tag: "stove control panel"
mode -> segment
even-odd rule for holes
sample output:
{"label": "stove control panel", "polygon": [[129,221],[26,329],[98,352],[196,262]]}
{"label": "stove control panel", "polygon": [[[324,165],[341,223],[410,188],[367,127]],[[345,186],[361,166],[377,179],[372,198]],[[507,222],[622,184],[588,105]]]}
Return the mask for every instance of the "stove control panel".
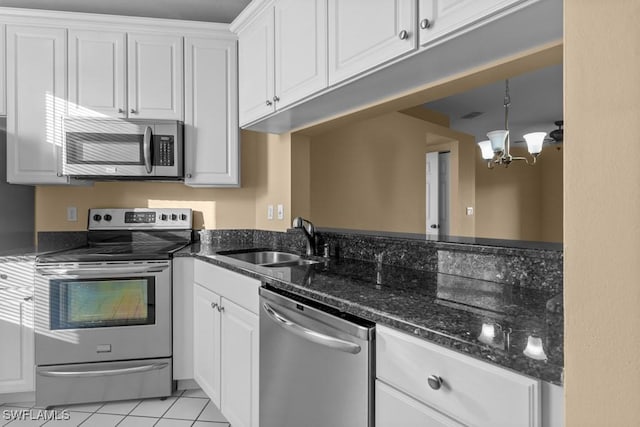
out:
{"label": "stove control panel", "polygon": [[123,209],[119,208],[107,209],[99,208],[101,209],[90,209],[88,219],[89,219],[88,230],[129,230],[142,229],[146,230],[163,229],[173,229],[186,230],[192,228],[192,210],[187,208],[137,208]]}

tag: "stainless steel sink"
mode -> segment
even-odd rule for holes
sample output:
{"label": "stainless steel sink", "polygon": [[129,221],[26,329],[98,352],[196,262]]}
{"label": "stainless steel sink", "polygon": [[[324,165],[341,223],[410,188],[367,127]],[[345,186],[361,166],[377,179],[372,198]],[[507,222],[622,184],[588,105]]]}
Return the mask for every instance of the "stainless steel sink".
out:
{"label": "stainless steel sink", "polygon": [[220,251],[218,254],[226,257],[256,265],[267,267],[285,267],[314,264],[318,262],[310,259],[303,259],[300,255],[284,252],[265,250],[250,250],[246,251]]}

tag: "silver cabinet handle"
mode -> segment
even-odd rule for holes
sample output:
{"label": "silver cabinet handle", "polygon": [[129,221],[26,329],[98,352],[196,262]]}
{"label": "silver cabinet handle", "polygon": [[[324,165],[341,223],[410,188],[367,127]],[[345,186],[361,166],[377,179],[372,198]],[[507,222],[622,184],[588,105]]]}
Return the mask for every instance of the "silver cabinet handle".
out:
{"label": "silver cabinet handle", "polygon": [[218,307],[217,308],[220,313],[224,312],[225,310],[226,309],[222,306],[218,305]]}
{"label": "silver cabinet handle", "polygon": [[437,390],[440,389],[443,383],[443,379],[440,377],[436,375],[430,375],[427,380],[428,384],[433,390]]}
{"label": "silver cabinet handle", "polygon": [[186,178],[192,178],[192,174],[188,173],[186,174]]}
{"label": "silver cabinet handle", "polygon": [[271,106],[272,104],[273,103],[269,100],[266,100],[266,104],[267,106]]}
{"label": "silver cabinet handle", "polygon": [[41,371],[36,374],[52,377],[88,377],[111,376],[145,372],[155,370],[163,369],[168,366],[168,363],[154,363],[149,365],[139,366],[109,370],[70,371]]}
{"label": "silver cabinet handle", "polygon": [[9,279],[8,278],[8,275],[3,273],[1,274],[0,275],[0,279],[5,280]]}
{"label": "silver cabinet handle", "polygon": [[150,126],[147,126],[144,131],[143,144],[143,148],[145,169],[148,174],[151,174],[153,168],[152,163],[151,143],[152,141],[152,130]]}
{"label": "silver cabinet handle", "polygon": [[274,102],[279,102],[280,100],[281,99],[277,96],[274,96],[273,99]]}
{"label": "silver cabinet handle", "polygon": [[125,112],[124,109],[120,108],[119,107],[118,112],[119,114],[123,114]]}
{"label": "silver cabinet handle", "polygon": [[137,114],[137,110],[136,110],[132,108],[130,109],[130,113],[135,114]]}
{"label": "silver cabinet handle", "polygon": [[423,29],[427,29],[431,28],[432,24],[432,20],[431,22],[430,20],[425,18],[426,19],[421,20],[420,23],[420,28]]}
{"label": "silver cabinet handle", "polygon": [[402,40],[404,40],[408,39],[409,35],[409,33],[405,30],[401,30],[399,34],[399,38]]}
{"label": "silver cabinet handle", "polygon": [[33,299],[33,297],[31,296],[26,296],[28,297],[24,297],[23,299],[25,302],[32,301]]}
{"label": "silver cabinet handle", "polygon": [[218,304],[213,302],[211,303],[211,307],[212,309],[216,309],[218,308]]}
{"label": "silver cabinet handle", "polygon": [[361,347],[359,345],[314,331],[301,326],[295,323],[278,313],[271,307],[267,303],[263,303],[263,307],[268,316],[279,325],[288,330],[294,334],[307,340],[319,344],[341,351],[353,354],[357,354],[361,351]]}

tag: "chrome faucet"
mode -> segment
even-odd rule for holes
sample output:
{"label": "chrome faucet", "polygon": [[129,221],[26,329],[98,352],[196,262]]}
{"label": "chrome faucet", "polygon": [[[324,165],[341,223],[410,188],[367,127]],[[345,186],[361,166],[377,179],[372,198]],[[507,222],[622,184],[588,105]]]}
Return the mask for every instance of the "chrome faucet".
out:
{"label": "chrome faucet", "polygon": [[292,228],[297,229],[302,229],[304,232],[306,239],[307,237],[306,255],[311,256],[315,255],[315,228],[313,224],[309,221],[300,217],[295,217],[292,224]]}

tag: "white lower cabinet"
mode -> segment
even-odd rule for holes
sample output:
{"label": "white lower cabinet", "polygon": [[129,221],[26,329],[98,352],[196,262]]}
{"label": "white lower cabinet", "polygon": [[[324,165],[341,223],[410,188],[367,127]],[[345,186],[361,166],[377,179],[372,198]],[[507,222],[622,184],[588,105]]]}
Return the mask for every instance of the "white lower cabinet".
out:
{"label": "white lower cabinet", "polygon": [[194,263],[193,300],[193,378],[211,399],[234,427],[258,427],[258,365],[259,347],[258,289],[261,282],[196,259]]}
{"label": "white lower cabinet", "polygon": [[[377,325],[376,330],[376,389],[382,392],[376,396],[376,427],[384,427],[393,425],[450,426],[462,425],[484,427],[541,427],[541,389],[539,381],[472,358],[392,329]],[[406,417],[406,425],[397,417]]]}
{"label": "white lower cabinet", "polygon": [[462,427],[462,425],[440,414],[424,404],[393,388],[378,380],[375,381],[375,413],[376,427]]}
{"label": "white lower cabinet", "polygon": [[2,340],[0,347],[0,393],[13,393],[34,391],[34,325],[33,302],[33,262],[0,262],[0,336]]}

